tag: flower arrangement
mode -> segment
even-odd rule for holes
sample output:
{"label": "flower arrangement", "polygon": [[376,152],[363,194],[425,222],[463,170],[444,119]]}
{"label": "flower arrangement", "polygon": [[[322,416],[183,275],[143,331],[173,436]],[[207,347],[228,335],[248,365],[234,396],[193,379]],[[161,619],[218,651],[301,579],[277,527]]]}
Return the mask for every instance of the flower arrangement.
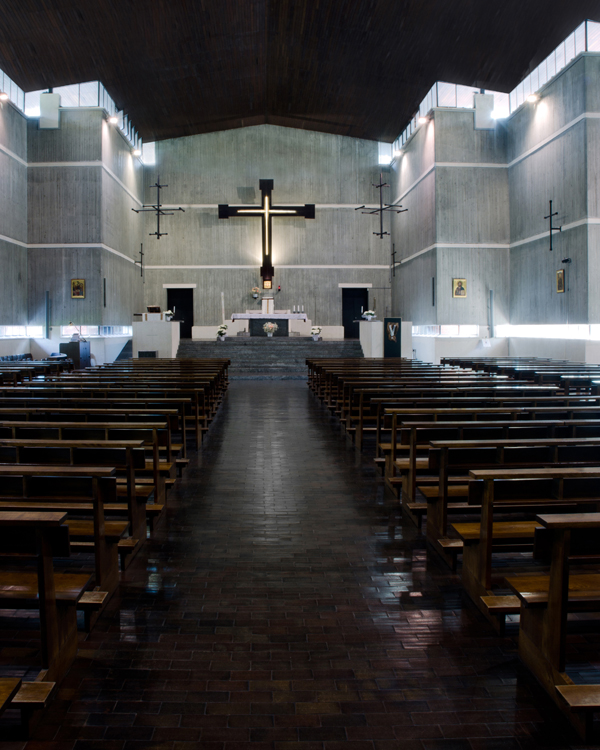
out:
{"label": "flower arrangement", "polygon": [[256,287],[253,287],[251,291],[254,298],[257,298],[260,292],[260,288],[255,286]]}
{"label": "flower arrangement", "polygon": [[263,326],[263,330],[268,334],[272,334],[274,333],[278,330],[278,326],[276,323],[272,322],[266,322]]}
{"label": "flower arrangement", "polygon": [[164,313],[165,320],[169,321],[170,320],[173,318],[174,314],[174,312],[170,310],[165,310]]}
{"label": "flower arrangement", "polygon": [[220,337],[225,337],[228,326],[225,324],[221,324],[218,329],[217,334]]}
{"label": "flower arrangement", "polygon": [[321,327],[317,326],[312,326],[311,329],[311,335],[315,336],[316,334],[317,336],[321,333],[322,329]]}
{"label": "flower arrangement", "polygon": [[369,320],[377,316],[375,311],[367,310],[362,313],[362,317],[367,320]]}

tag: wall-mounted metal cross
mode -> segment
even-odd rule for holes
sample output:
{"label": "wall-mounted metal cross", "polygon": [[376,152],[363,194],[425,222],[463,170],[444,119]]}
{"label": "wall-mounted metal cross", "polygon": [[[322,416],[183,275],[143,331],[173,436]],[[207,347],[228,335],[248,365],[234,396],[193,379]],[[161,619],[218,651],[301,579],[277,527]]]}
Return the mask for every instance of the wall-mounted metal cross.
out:
{"label": "wall-mounted metal cross", "polygon": [[145,283],[144,274],[144,261],[143,261],[145,253],[143,251],[143,242],[140,247],[140,253],[139,251],[140,259],[141,260],[135,260],[133,264],[141,266],[140,267],[140,274],[142,278],[144,283]]}
{"label": "wall-mounted metal cross", "polygon": [[142,209],[131,209],[136,213],[146,212],[151,211],[156,213],[157,223],[157,230],[153,233],[149,233],[150,236],[155,236],[160,241],[161,236],[165,236],[169,233],[160,232],[160,216],[171,216],[176,211],[184,212],[184,209],[180,207],[167,211],[163,210],[160,200],[160,190],[163,188],[168,187],[168,185],[161,185],[159,175],[157,175],[157,182],[150,187],[157,188],[157,198],[155,204],[143,204]]}
{"label": "wall-mounted metal cross", "polygon": [[262,198],[261,205],[233,206],[226,204],[219,204],[218,208],[219,214],[219,219],[227,219],[235,217],[250,218],[259,217],[262,223],[262,266],[260,270],[260,274],[263,280],[263,288],[272,289],[272,279],[274,272],[272,257],[272,219],[279,217],[302,217],[306,219],[315,219],[315,204],[307,204],[296,206],[279,206],[273,205],[271,196],[274,184],[274,179],[260,179],[259,184]]}
{"label": "wall-mounted metal cross", "polygon": [[386,212],[392,212],[398,214],[408,211],[408,209],[402,209],[401,205],[387,204],[383,204],[383,188],[390,187],[389,184],[383,182],[383,173],[380,173],[380,184],[373,184],[374,187],[380,191],[380,204],[379,208],[364,210],[366,207],[365,205],[358,207],[354,210],[361,210],[363,214],[375,215],[379,214],[380,218],[380,232],[372,232],[382,240],[384,236],[389,235],[389,232],[384,232],[383,227],[383,214]]}
{"label": "wall-mounted metal cross", "polygon": [[549,250],[553,252],[553,232],[557,231],[560,232],[562,231],[562,226],[558,227],[553,227],[553,217],[558,215],[558,211],[553,213],[552,208],[553,201],[551,199],[549,202],[549,215],[545,216],[544,221],[549,219],[549,223],[550,245]]}

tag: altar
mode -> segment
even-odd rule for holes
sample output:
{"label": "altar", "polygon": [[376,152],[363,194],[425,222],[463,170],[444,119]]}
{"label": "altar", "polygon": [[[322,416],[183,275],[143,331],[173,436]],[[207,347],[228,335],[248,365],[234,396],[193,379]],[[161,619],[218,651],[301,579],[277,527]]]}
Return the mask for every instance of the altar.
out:
{"label": "altar", "polygon": [[263,329],[263,325],[267,322],[271,321],[278,325],[278,329],[273,335],[277,337],[282,336],[289,336],[290,328],[290,321],[298,321],[307,322],[307,317],[305,313],[276,312],[266,314],[262,312],[256,312],[236,313],[232,314],[231,320],[247,320],[248,322],[250,336],[267,336]]}
{"label": "altar", "polygon": [[277,324],[278,328],[273,335],[277,337],[284,337],[289,336],[291,330],[290,321],[299,321],[302,323],[307,323],[307,315],[303,312],[292,312],[289,310],[275,310],[273,296],[264,296],[261,301],[261,307],[260,311],[254,311],[248,310],[244,313],[234,313],[231,317],[232,322],[237,320],[244,321],[248,320],[248,328],[250,336],[267,336],[263,329],[263,325],[267,322],[273,322]]}

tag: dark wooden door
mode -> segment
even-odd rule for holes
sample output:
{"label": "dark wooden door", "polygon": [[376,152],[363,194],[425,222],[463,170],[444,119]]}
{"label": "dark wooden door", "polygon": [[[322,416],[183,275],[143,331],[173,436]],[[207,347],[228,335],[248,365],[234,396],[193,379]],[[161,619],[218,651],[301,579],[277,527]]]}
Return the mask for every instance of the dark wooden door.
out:
{"label": "dark wooden door", "polygon": [[359,339],[359,322],[354,322],[361,319],[361,310],[368,310],[368,288],[342,288],[343,315],[344,339]]}
{"label": "dark wooden door", "polygon": [[175,313],[173,319],[175,321],[180,321],[180,337],[183,339],[192,339],[193,313],[193,289],[189,288],[179,289],[175,288],[173,289],[167,289],[167,299],[168,309]]}

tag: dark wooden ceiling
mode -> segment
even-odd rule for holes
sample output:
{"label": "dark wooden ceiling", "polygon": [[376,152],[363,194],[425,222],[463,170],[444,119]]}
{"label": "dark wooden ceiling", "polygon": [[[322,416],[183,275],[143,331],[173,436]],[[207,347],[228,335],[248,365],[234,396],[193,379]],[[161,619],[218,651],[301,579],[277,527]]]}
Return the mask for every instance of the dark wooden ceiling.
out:
{"label": "dark wooden ceiling", "polygon": [[569,3],[554,0],[144,0],[3,0],[0,15],[0,67],[27,91],[78,82],[100,79],[146,141],[265,123],[269,123],[391,142],[407,123],[430,86],[436,79],[509,91],[586,17],[600,21],[600,1],[584,0]]}

